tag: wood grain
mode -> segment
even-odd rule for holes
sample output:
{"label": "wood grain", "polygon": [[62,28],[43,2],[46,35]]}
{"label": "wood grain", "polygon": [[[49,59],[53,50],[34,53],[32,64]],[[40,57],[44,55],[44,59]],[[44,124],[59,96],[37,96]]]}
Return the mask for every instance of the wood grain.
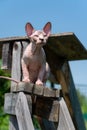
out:
{"label": "wood grain", "polygon": [[34,130],[34,127],[32,121],[31,116],[27,102],[26,96],[22,93],[24,92],[20,92],[18,95],[18,98],[16,104],[15,111],[17,118],[19,129],[20,130]]}
{"label": "wood grain", "polygon": [[[13,46],[13,50],[12,59],[12,67],[11,76],[12,78],[20,81],[21,79],[21,49],[22,51],[21,43],[19,42],[15,42]],[[14,82],[11,82],[11,91],[15,90],[15,86],[18,85]]]}
{"label": "wood grain", "polygon": [[59,121],[57,130],[75,130],[75,128],[71,118],[68,110],[64,100],[62,99],[64,98],[62,98],[59,103],[60,105],[59,117]]}

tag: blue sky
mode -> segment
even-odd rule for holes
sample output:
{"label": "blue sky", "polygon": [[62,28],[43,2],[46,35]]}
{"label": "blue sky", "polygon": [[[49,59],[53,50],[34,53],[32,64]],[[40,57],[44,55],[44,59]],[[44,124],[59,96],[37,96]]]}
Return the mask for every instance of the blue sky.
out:
{"label": "blue sky", "polygon": [[[52,22],[52,33],[72,32],[74,32],[79,39],[86,48],[87,48],[87,0],[71,0],[73,1],[67,0],[0,0],[0,38],[6,37],[17,36],[23,36],[27,34],[25,34],[25,30],[24,28],[27,21],[31,22],[36,29],[41,29],[44,25],[45,23],[49,21]],[[85,60],[83,61],[78,61],[70,62],[72,73],[75,83],[83,84],[87,84],[87,61]]]}

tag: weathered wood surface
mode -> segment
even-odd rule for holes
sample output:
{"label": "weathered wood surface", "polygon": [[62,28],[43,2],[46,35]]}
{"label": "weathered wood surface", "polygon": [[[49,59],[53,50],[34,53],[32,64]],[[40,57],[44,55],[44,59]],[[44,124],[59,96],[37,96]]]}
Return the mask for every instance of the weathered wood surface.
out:
{"label": "weathered wood surface", "polygon": [[17,41],[17,42],[24,41],[29,41],[29,38],[26,36],[20,36],[22,37],[18,36],[20,37],[16,36],[18,37],[10,37],[4,38],[0,38],[0,44],[7,44],[8,42],[11,43]]}
{"label": "weathered wood surface", "polygon": [[[18,93],[6,93],[5,96],[4,108],[4,112],[11,115],[15,115],[15,108],[18,97]],[[29,107],[31,113],[32,115],[32,101],[30,95],[25,94],[27,95],[26,96]]]}
{"label": "weathered wood surface", "polygon": [[[48,43],[47,46],[44,47],[47,47],[48,45],[48,47],[50,51],[51,52],[48,52],[50,54],[52,52],[55,52],[55,56],[56,55],[59,57],[63,58],[67,60],[76,60],[87,59],[87,51],[80,41],[79,40],[74,33],[60,33],[62,34],[57,34],[53,35],[48,39]],[[48,49],[46,52],[47,53]]]}
{"label": "weathered wood surface", "polygon": [[[22,50],[21,43],[19,42],[15,42],[13,46],[13,50],[12,61],[12,67],[11,76],[12,78],[17,80],[20,81],[21,79],[21,56]],[[13,91],[14,87],[15,89],[16,83],[15,82],[11,82],[11,91]]]}
{"label": "weathered wood surface", "polygon": [[47,97],[51,97],[56,98],[60,97],[60,90],[58,89],[54,89],[42,86],[33,84],[32,83],[24,82],[20,82],[14,87],[12,92],[18,92],[23,91],[23,92],[35,95]]}
{"label": "weathered wood surface", "polygon": [[[21,43],[19,42],[15,42],[13,46],[12,57],[12,65],[11,76],[12,78],[20,81],[21,79],[21,60],[20,62],[21,58],[21,51],[22,47],[21,49]],[[10,130],[18,130],[18,129],[14,127],[17,126],[18,126],[18,122],[17,121],[16,116],[10,115]],[[15,82],[11,82],[11,92],[13,90],[16,84]],[[14,124],[15,121],[16,124]]]}
{"label": "weathered wood surface", "polygon": [[[62,33],[58,34],[52,34],[49,38],[47,46],[44,47],[49,48],[49,50],[51,50],[49,53],[50,56],[50,52],[55,52],[55,54],[59,57],[61,57],[68,60],[76,60],[87,59],[87,51],[79,40],[74,33]],[[13,37],[0,39],[0,44],[3,43],[8,43],[8,42],[12,44],[12,42],[19,41],[29,41],[28,38],[29,37],[24,36],[22,37]],[[48,50],[46,48],[46,54]]]}
{"label": "weathered wood surface", "polygon": [[59,103],[60,104],[59,117],[58,127],[57,130],[75,130],[75,128],[71,118],[67,107],[63,98],[62,98]]}
{"label": "weathered wood surface", "polygon": [[[51,35],[46,46],[44,48],[47,56],[47,60],[49,64],[53,74],[54,74],[58,82],[62,86],[63,94],[64,97],[68,107],[69,111],[71,115],[76,128],[79,130],[85,130],[84,124],[81,113],[80,106],[78,102],[78,101],[75,88],[71,75],[70,69],[66,69],[66,72],[65,69],[61,67],[63,66],[64,67],[65,66],[64,62],[70,60],[76,60],[87,59],[87,51],[78,39],[73,33],[62,33],[64,34]],[[16,42],[13,47],[12,58],[13,59],[12,64],[12,75],[11,77],[20,81],[22,79],[21,68],[21,62],[20,62],[23,50],[24,50],[24,44],[23,42],[29,41],[27,37],[21,37],[17,38],[18,37],[14,38],[0,39],[0,44],[7,43],[13,44],[16,40]],[[37,95],[38,95],[38,91],[41,96],[44,91],[45,92],[44,96],[50,96],[51,97],[56,94],[50,90],[49,93],[50,94],[46,93],[48,90],[48,88],[47,88],[43,91],[43,88],[39,89],[39,86],[36,90],[34,87],[33,92]],[[18,130],[18,128],[14,126],[16,126],[18,126],[16,117],[13,114],[10,119],[10,130]],[[11,86],[11,90],[12,92],[16,90],[17,89],[16,84],[12,82]],[[17,91],[25,91],[26,93],[26,89],[21,87],[20,90],[18,89]],[[31,90],[30,94],[32,91],[32,87],[27,89]],[[6,62],[10,61],[9,60],[9,57],[8,59]],[[16,122],[16,124],[14,125],[14,122]],[[68,74],[67,72],[68,70]],[[75,106],[74,104],[75,102]],[[64,63],[64,66],[63,65]],[[57,91],[56,92],[57,94]]]}
{"label": "weathered wood surface", "polygon": [[19,94],[11,93],[7,93],[5,94],[4,107],[4,112],[8,114],[15,115],[15,105],[17,101],[18,95]]}
{"label": "weathered wood surface", "polygon": [[70,113],[75,126],[77,130],[86,130],[85,127],[84,121],[82,115],[81,109],[77,95],[75,87],[71,73],[68,62],[64,62],[66,63],[62,66],[62,69],[57,71],[57,74],[59,82],[62,87],[63,96],[68,107],[68,109]]}
{"label": "weathered wood surface", "polygon": [[8,43],[7,44],[3,44],[2,51],[2,64],[1,69],[8,70],[6,69],[11,70],[12,60],[12,54],[11,56],[12,50],[12,45]]}
{"label": "weathered wood surface", "polygon": [[10,115],[9,126],[9,130],[19,130],[17,119],[15,115],[11,116]]}
{"label": "weathered wood surface", "polygon": [[[41,116],[43,119],[40,120],[40,123],[42,130],[56,130],[56,127],[53,122],[58,122],[58,123],[57,126],[58,124],[57,130],[75,130],[74,125],[71,118],[68,110],[64,100],[62,99],[64,98],[60,98],[59,102],[58,100],[55,100],[48,98],[49,99],[45,98],[37,98],[36,101],[36,106],[34,103],[34,108],[33,108],[34,110],[32,114],[34,114],[38,116]],[[17,116],[16,123],[16,124],[13,123],[11,124],[15,126],[17,130],[26,130],[25,128],[27,128],[32,127],[33,129],[33,125],[30,125],[30,123],[32,124],[31,116],[30,115],[31,111],[29,108],[29,106],[33,105],[31,103],[31,99],[29,99],[29,103],[26,97],[23,93],[24,92],[19,92],[19,94],[15,93],[12,93],[6,94],[5,99],[5,107],[4,105],[5,111],[6,113],[15,115]],[[28,114],[28,110],[30,110],[29,112]],[[12,119],[11,122],[13,119],[12,117]],[[18,120],[18,125],[17,123]],[[27,96],[29,96],[28,94]],[[19,129],[18,128],[19,125]]]}
{"label": "weathered wood surface", "polygon": [[[33,103],[33,114],[32,111],[32,102],[29,95],[27,94],[26,93],[27,99],[27,101],[29,106],[30,112],[34,115],[36,115],[44,118],[50,120],[48,121],[52,121],[57,122],[58,120],[59,104],[58,100],[56,98],[56,100],[52,98],[46,98],[36,97],[36,102]],[[5,95],[5,100],[4,109],[5,113],[12,115],[16,115],[15,110],[16,103],[18,99],[18,93],[8,93],[6,94]]]}
{"label": "weathered wood surface", "polygon": [[35,110],[34,112],[36,115],[49,120],[49,121],[58,122],[58,121],[59,115],[58,117],[59,113],[59,101],[57,100],[55,100],[51,98],[37,97],[36,101]]}
{"label": "weathered wood surface", "polygon": [[24,92],[20,92],[18,95],[18,98],[16,104],[15,111],[18,123],[19,129],[20,130],[34,130],[33,122],[32,121],[31,116],[27,102],[26,96],[22,93]]}

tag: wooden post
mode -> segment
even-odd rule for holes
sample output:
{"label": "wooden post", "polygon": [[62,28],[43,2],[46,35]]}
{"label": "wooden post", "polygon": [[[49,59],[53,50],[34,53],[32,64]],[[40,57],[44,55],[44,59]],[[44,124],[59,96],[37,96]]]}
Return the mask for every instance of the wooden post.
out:
{"label": "wooden post", "polygon": [[60,106],[59,117],[59,121],[57,130],[75,130],[75,128],[71,118],[67,107],[63,98],[61,98],[61,100],[59,102]]}
{"label": "wooden post", "polygon": [[[19,80],[20,82],[21,78],[21,65],[20,67],[21,63],[21,60],[20,62],[21,58],[21,48],[22,50],[20,42],[15,42],[13,46],[12,62],[12,75],[11,75],[13,79]],[[19,128],[14,126],[18,126],[18,124],[16,116],[11,115],[10,118],[10,130],[19,130]],[[11,82],[11,91],[12,91],[17,88],[14,87],[17,85],[15,82]]]}
{"label": "wooden post", "polygon": [[6,70],[7,70],[11,71],[12,61],[12,53],[11,55],[12,51],[12,46],[14,46],[9,43],[5,44],[3,44],[2,51],[2,64],[1,69]]}
{"label": "wooden post", "polygon": [[77,130],[85,130],[85,126],[84,121],[83,119],[81,110],[77,95],[75,87],[71,73],[68,62],[65,62],[65,63],[62,68],[62,69],[57,71],[57,73],[58,79],[62,87],[63,96],[67,105],[68,109],[70,113],[75,126]]}
{"label": "wooden post", "polygon": [[18,97],[15,109],[17,119],[19,128],[19,130],[34,130],[34,129],[31,117],[29,109],[28,104],[26,97],[23,93],[24,92],[20,92],[18,95]]}
{"label": "wooden post", "polygon": [[[12,78],[17,80],[20,81],[21,79],[21,55],[22,47],[20,42],[15,42],[13,46],[13,50],[12,59],[12,69],[11,76]],[[11,85],[11,91],[15,90],[15,86],[18,84],[14,82],[12,82]]]}

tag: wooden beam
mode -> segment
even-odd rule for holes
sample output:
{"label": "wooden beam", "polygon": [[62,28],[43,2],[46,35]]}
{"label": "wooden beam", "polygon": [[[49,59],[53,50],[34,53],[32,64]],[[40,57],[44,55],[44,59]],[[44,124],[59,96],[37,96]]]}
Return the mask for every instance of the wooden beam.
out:
{"label": "wooden beam", "polygon": [[82,114],[80,105],[78,99],[75,87],[71,73],[68,62],[65,62],[65,63],[62,68],[62,69],[57,71],[58,80],[60,81],[60,84],[62,88],[63,96],[67,105],[68,109],[70,113],[75,126],[77,130],[85,130],[85,126]]}
{"label": "wooden beam", "polygon": [[14,87],[14,88],[12,92],[22,92],[27,93],[33,95],[41,96],[44,97],[42,96],[47,97],[52,97],[58,99],[56,98],[60,97],[60,90],[58,89],[53,89],[49,87],[45,87],[41,85],[40,87],[40,85],[36,85],[31,83],[25,82],[20,82],[15,86]]}
{"label": "wooden beam", "polygon": [[[21,79],[21,57],[22,47],[20,42],[15,42],[13,46],[12,59],[12,64],[11,77],[14,79],[19,81],[20,83]],[[14,82],[11,82],[11,91],[13,91],[14,90],[16,85],[18,84]]]}
{"label": "wooden beam", "polygon": [[2,64],[1,69],[7,70],[11,71],[12,61],[12,45],[8,43],[7,44],[3,44],[2,51]]}
{"label": "wooden beam", "polygon": [[18,95],[18,97],[15,108],[15,111],[18,123],[19,129],[20,130],[34,130],[33,122],[32,121],[30,112],[26,97],[23,93],[24,92],[20,92]]}
{"label": "wooden beam", "polygon": [[36,114],[36,115],[41,117],[42,118],[48,119],[49,121],[58,122],[59,114],[59,101],[57,100],[55,100],[51,98],[37,97],[36,100],[36,102],[34,114]]}
{"label": "wooden beam", "polygon": [[18,42],[23,41],[29,41],[29,38],[26,36],[19,36],[21,37],[15,36],[17,37],[10,37],[4,38],[0,38],[0,44],[7,44],[8,42],[12,44],[13,42],[17,42],[20,41]]}
{"label": "wooden beam", "polygon": [[19,130],[17,119],[15,115],[11,116],[10,115],[9,124],[9,130]]}
{"label": "wooden beam", "polygon": [[[74,33],[69,33],[65,32],[67,33],[53,34],[49,37],[47,46],[51,49],[51,52],[55,52],[55,54],[59,57],[61,57],[68,60],[76,60],[87,59],[87,51],[86,49],[79,40]],[[0,44],[7,43],[8,43],[8,42],[12,44],[12,43],[16,41],[21,41],[19,42],[25,41],[29,42],[29,41],[28,37],[24,36],[20,37],[14,37],[4,38],[0,39]]]}
{"label": "wooden beam", "polygon": [[[21,53],[22,49],[21,44],[20,42],[15,42],[13,46],[12,59],[12,69],[11,76],[12,78],[20,81],[21,79]],[[18,126],[18,124],[16,120],[17,120],[16,116],[10,115],[10,130],[19,130],[14,126]],[[15,88],[16,83],[15,82],[11,82],[11,90],[12,92]],[[16,124],[13,123],[16,122]]]}
{"label": "wooden beam", "polygon": [[71,118],[67,107],[63,98],[61,98],[61,100],[59,102],[60,106],[59,115],[59,120],[57,130],[75,130],[75,128]]}
{"label": "wooden beam", "polygon": [[51,36],[48,40],[48,42],[47,46],[44,47],[47,47],[48,45],[51,50],[51,52],[55,52],[57,56],[61,57],[68,60],[76,60],[87,59],[87,51],[85,47],[84,47],[80,41],[76,36],[74,33],[65,33],[61,34]]}
{"label": "wooden beam", "polygon": [[[32,106],[31,99],[29,97],[30,95],[29,94],[25,94],[27,99],[28,104],[30,108],[29,108],[31,113],[35,115],[42,117],[49,120],[50,121],[52,121],[57,122],[58,120],[59,106],[58,99],[54,100],[56,99],[45,97],[36,97],[36,102],[33,102],[33,113],[32,112]],[[8,93],[6,94],[5,95],[5,100],[4,109],[5,113],[12,115],[16,115],[15,109],[16,103],[18,99],[18,93]]]}

